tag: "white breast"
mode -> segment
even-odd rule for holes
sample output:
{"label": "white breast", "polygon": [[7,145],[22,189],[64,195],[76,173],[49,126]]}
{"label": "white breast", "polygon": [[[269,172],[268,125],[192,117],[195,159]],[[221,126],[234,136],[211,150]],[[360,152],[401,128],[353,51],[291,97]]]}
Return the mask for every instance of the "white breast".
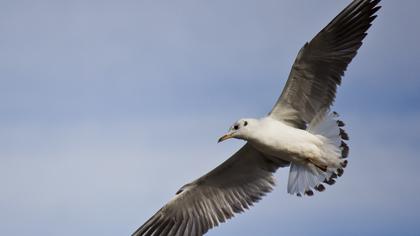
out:
{"label": "white breast", "polygon": [[300,161],[310,157],[316,157],[321,155],[321,151],[319,147],[322,145],[322,140],[316,136],[306,131],[289,126],[277,120],[275,120],[269,117],[265,117],[258,122],[259,123],[248,141],[263,153],[290,161]]}

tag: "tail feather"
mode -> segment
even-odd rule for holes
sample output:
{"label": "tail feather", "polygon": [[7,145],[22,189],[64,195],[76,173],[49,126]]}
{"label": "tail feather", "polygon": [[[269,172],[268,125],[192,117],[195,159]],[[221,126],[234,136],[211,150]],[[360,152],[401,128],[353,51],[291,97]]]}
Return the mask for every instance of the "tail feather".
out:
{"label": "tail feather", "polygon": [[349,155],[349,148],[345,141],[350,138],[343,128],[345,125],[343,121],[337,119],[339,115],[334,112],[330,114],[324,113],[320,113],[308,127],[307,131],[317,135],[321,135],[325,138],[324,151],[327,158],[336,164],[328,166],[327,170],[322,170],[315,165],[309,162],[304,164],[300,163],[291,163],[288,184],[288,193],[300,196],[303,194],[310,196],[314,195],[312,189],[321,192],[325,190],[325,186],[321,183],[332,185],[337,181],[335,179],[343,175],[344,169],[347,165],[347,160],[342,160]]}
{"label": "tail feather", "polygon": [[[293,194],[300,194],[308,192],[312,189],[316,189],[328,176],[328,172],[324,172],[315,167],[314,165],[308,164],[291,163],[290,168],[288,184],[288,193]],[[305,194],[308,195],[310,194]]]}

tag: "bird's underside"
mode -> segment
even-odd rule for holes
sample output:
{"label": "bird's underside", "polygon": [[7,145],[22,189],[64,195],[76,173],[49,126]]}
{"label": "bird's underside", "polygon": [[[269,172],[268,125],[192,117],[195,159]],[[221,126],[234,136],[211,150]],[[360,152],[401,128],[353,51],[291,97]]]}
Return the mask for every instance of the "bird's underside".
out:
{"label": "bird's underside", "polygon": [[[158,211],[138,229],[134,232],[132,236],[200,236],[204,234],[210,229],[231,218],[237,213],[242,212],[257,202],[274,187],[274,179],[273,174],[278,168],[290,166],[288,193],[302,195],[313,195],[314,191],[325,191],[325,183],[330,185],[335,183],[335,179],[343,174],[343,169],[347,163],[344,159],[348,154],[349,149],[345,141],[349,138],[343,129],[344,123],[337,119],[337,115],[328,112],[335,98],[336,90],[348,65],[355,56],[362,43],[372,22],[376,17],[375,13],[380,9],[379,0],[354,0],[337,16],[309,42],[305,44],[299,52],[293,65],[287,82],[280,96],[268,117],[294,128],[319,136],[324,142],[322,148],[332,159],[336,158],[339,165],[332,168],[330,164],[309,158],[307,164],[301,164],[291,161],[290,156],[275,156],[265,153],[250,142],[245,145],[228,159],[210,172],[194,181],[183,186],[169,202]],[[303,177],[308,177],[310,181],[302,182]]]}

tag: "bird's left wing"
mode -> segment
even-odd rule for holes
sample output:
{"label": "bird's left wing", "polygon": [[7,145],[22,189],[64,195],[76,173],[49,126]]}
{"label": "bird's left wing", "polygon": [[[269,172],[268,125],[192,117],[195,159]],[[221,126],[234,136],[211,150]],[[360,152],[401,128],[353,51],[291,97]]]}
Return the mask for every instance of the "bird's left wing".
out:
{"label": "bird's left wing", "polygon": [[135,232],[134,231],[133,236],[159,235],[172,236],[202,236],[205,232],[230,218],[235,214],[243,211],[251,206],[267,193],[271,191],[274,184],[274,178],[272,174],[279,167],[288,165],[288,163],[266,157],[250,145],[246,144],[230,158],[219,166],[200,178],[190,183],[183,186],[172,199]]}
{"label": "bird's left wing", "polygon": [[340,13],[322,30],[308,43],[300,50],[292,67],[288,80],[282,93],[269,115],[273,118],[284,121],[298,128],[305,128],[306,124],[310,123],[320,111],[327,111],[332,104],[335,98],[337,87],[340,83],[345,70],[357,53],[357,50],[360,48],[369,28],[376,17],[375,13],[379,10],[378,4],[381,0],[354,0]]}

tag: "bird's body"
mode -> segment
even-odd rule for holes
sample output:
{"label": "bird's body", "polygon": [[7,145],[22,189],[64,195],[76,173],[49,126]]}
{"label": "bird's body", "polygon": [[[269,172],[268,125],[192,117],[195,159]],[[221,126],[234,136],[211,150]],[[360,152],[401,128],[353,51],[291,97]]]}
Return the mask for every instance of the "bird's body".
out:
{"label": "bird's body", "polygon": [[276,120],[270,117],[264,117],[264,118],[257,120],[257,126],[247,140],[250,144],[263,153],[270,156],[282,159],[282,160],[292,162],[305,163],[310,158],[317,159],[321,159],[323,155],[322,156],[323,137],[319,135],[316,135],[304,130],[289,126],[281,121]]}
{"label": "bird's body", "polygon": [[269,158],[272,160],[277,160],[291,164],[291,171],[289,176],[288,189],[288,193],[300,195],[303,194],[313,195],[312,189],[324,188],[321,183],[330,180],[332,176],[342,175],[343,169],[347,164],[342,151],[342,145],[346,139],[347,134],[339,126],[342,122],[335,119],[337,115],[320,112],[319,117],[309,124],[306,129],[302,129],[294,127],[280,120],[274,119],[270,116],[259,119],[242,119],[236,122],[222,139],[232,138],[244,139],[252,146],[263,154],[263,158]]}
{"label": "bird's body", "polygon": [[201,236],[214,227],[250,207],[272,189],[275,183],[273,174],[278,168],[290,166],[287,192],[291,194],[312,196],[315,190],[321,192],[325,190],[324,183],[331,185],[342,175],[347,163],[345,159],[348,155],[349,149],[346,143],[348,136],[344,129],[344,123],[338,119],[338,114],[329,112],[334,101],[337,88],[348,65],[356,55],[369,28],[376,17],[375,13],[380,9],[379,0],[354,0],[300,50],[293,65],[286,84],[273,108],[266,117],[259,119],[241,119],[234,124],[225,135],[220,138],[218,142],[231,138],[244,139],[247,143],[228,159],[210,172],[180,188],[174,197],[135,232],[132,236]]}

